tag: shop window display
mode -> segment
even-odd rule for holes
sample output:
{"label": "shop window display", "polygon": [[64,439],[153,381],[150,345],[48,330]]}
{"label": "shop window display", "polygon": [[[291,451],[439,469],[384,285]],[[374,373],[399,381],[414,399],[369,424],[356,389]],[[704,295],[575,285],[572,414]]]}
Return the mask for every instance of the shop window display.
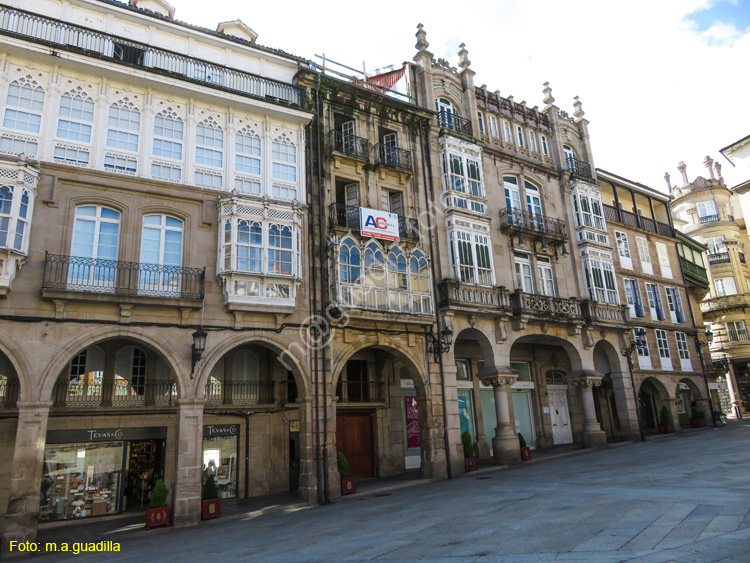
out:
{"label": "shop window display", "polygon": [[100,516],[117,513],[120,509],[123,452],[124,442],[93,442],[89,443],[47,445],[45,449],[45,457],[40,500],[40,517],[42,521]]}
{"label": "shop window display", "polygon": [[204,481],[213,474],[219,489],[219,497],[225,499],[237,497],[237,436],[221,436],[203,437],[203,471]]}

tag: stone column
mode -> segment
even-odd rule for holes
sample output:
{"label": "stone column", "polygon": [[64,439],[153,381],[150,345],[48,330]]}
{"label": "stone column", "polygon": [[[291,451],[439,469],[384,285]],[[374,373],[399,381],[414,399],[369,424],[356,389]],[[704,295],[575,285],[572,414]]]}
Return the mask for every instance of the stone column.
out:
{"label": "stone column", "polygon": [[52,405],[51,401],[36,402],[18,401],[18,421],[8,507],[4,523],[4,532],[2,538],[2,553],[8,556],[10,541],[32,541],[36,539],[39,516],[39,504],[49,410]]}
{"label": "stone column", "polygon": [[494,464],[509,464],[521,462],[519,439],[515,431],[515,424],[511,422],[508,395],[511,386],[518,379],[518,372],[510,368],[502,368],[489,367],[476,374],[481,381],[492,385],[494,394],[497,424],[492,441]]}
{"label": "stone column", "polygon": [[696,398],[695,401],[697,409],[704,412],[704,418],[707,424],[708,425],[712,425],[712,418],[713,414],[711,411],[711,406],[710,402],[708,398]]}
{"label": "stone column", "polygon": [[315,442],[313,412],[313,398],[309,396],[302,398],[297,398],[297,404],[299,409],[300,431],[300,473],[299,490],[300,500],[312,505],[317,503],[317,483],[315,453]]}
{"label": "stone column", "polygon": [[[667,405],[669,411],[671,416],[673,429],[677,431],[681,429],[681,424],[680,426],[676,402],[677,402],[675,397],[671,397],[667,399],[662,399],[662,403]],[[690,407],[688,404],[687,406],[688,410]],[[688,416],[689,416],[689,411],[687,412]]]}
{"label": "stone column", "polygon": [[479,459],[486,459],[490,457],[490,447],[485,434],[483,420],[484,422],[484,414],[481,399],[481,386],[479,381],[475,379],[474,384],[474,388],[472,389],[477,423],[476,428],[476,450],[477,450],[476,454]]}
{"label": "stone column", "polygon": [[593,388],[601,386],[603,375],[589,370],[580,370],[569,374],[566,378],[569,384],[580,389],[581,398],[584,411],[584,429],[581,437],[583,447],[592,448],[602,448],[606,447],[606,434],[601,428],[601,424],[597,421],[593,393]]}
{"label": "stone column", "polygon": [[178,419],[178,439],[176,473],[176,478],[173,489],[173,526],[177,528],[197,525],[201,519],[201,494],[203,419],[203,399],[180,398],[179,402]]}

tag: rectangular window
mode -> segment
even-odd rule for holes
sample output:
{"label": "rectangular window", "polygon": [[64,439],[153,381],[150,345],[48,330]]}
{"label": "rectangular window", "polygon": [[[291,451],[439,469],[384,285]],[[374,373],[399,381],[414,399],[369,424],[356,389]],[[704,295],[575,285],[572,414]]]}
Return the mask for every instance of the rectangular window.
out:
{"label": "rectangular window", "polygon": [[503,121],[503,137],[505,138],[505,142],[508,143],[512,143],[513,141],[513,135],[510,131],[510,125],[507,121]]}
{"label": "rectangular window", "polygon": [[641,318],[645,316],[638,280],[632,279],[623,279],[625,290],[626,300],[629,306],[631,318]]}
{"label": "rectangular window", "polygon": [[484,233],[453,230],[448,232],[451,249],[451,262],[456,279],[464,283],[490,286],[494,285],[494,270],[489,236]]}
{"label": "rectangular window", "polygon": [[745,321],[732,321],[727,323],[727,331],[729,335],[730,341],[736,342],[739,341],[745,341],[750,340],[746,326]]}
{"label": "rectangular window", "polygon": [[606,227],[600,195],[596,196],[581,193],[577,191],[572,194],[573,204],[577,228],[582,226],[595,228],[604,231]]}
{"label": "rectangular window", "polygon": [[260,195],[261,191],[261,186],[260,181],[248,178],[236,177],[235,180],[235,188],[238,192],[252,194],[256,195]]}
{"label": "rectangular window", "polygon": [[[214,475],[219,488],[219,497],[225,499],[238,497],[238,468],[239,452],[238,445],[239,435],[232,436],[212,436],[203,438],[202,461],[202,466]],[[221,382],[212,379],[207,394],[211,394],[210,398],[216,400],[223,400]],[[245,393],[245,398],[256,399],[255,393],[261,394],[257,388],[245,386],[241,392],[237,387],[235,392]]]}
{"label": "rectangular window", "polygon": [[697,203],[697,207],[699,218],[716,217],[718,216],[715,203],[712,199],[708,201],[702,202]]}
{"label": "rectangular window", "polygon": [[77,142],[86,143],[90,143],[91,141],[92,126],[87,124],[79,123],[60,119],[58,122],[57,137],[66,139]]}
{"label": "rectangular window", "polygon": [[182,160],[182,143],[162,139],[154,138],[153,149],[153,155],[158,157],[171,159],[174,160]]}
{"label": "rectangular window", "polygon": [[463,359],[457,359],[456,362],[457,373],[456,374],[456,379],[460,381],[471,381],[471,374],[470,361]]}
{"label": "rectangular window", "polygon": [[538,256],[537,259],[538,286],[542,294],[549,296],[555,296],[555,291],[551,263],[549,258]]}
{"label": "rectangular window", "polygon": [[112,148],[133,152],[138,152],[140,120],[140,112],[134,108],[124,107],[114,105],[110,107],[106,146]]}
{"label": "rectangular window", "polygon": [[199,171],[195,171],[195,184],[213,188],[222,188],[222,176],[218,174],[212,174],[205,172]]}
{"label": "rectangular window", "polygon": [[692,364],[690,360],[686,334],[682,332],[675,332],[675,336],[677,344],[678,354],[682,371],[692,371]]}
{"label": "rectangular window", "polygon": [[541,135],[542,152],[544,156],[549,156],[549,151],[548,146],[547,139],[545,135]]}
{"label": "rectangular window", "polygon": [[516,277],[516,288],[526,293],[534,293],[533,279],[531,271],[531,264],[527,255],[515,253],[514,258]]}
{"label": "rectangular window", "polygon": [[198,124],[196,132],[196,155],[195,160],[197,164],[219,168],[223,168],[223,132],[221,128],[210,127],[203,124]]}
{"label": "rectangular window", "polygon": [[654,284],[646,283],[646,289],[652,320],[662,321],[666,319],[664,313],[662,306],[658,285]]}
{"label": "rectangular window", "polygon": [[678,288],[665,288],[667,299],[668,308],[670,312],[670,320],[674,323],[685,323],[685,315],[682,306]]}
{"label": "rectangular window", "polygon": [[637,346],[636,347],[638,358],[638,365],[640,370],[648,370],[652,369],[649,347],[646,333],[639,337],[638,333],[645,330],[639,327],[633,329],[634,336],[634,340]]}
{"label": "rectangular window", "polygon": [[[440,156],[443,169],[443,175],[444,189],[457,191],[471,195],[480,198],[485,198],[485,195],[481,171],[481,163],[477,160],[453,153],[444,154]],[[461,207],[468,208],[468,204],[464,203]],[[482,213],[485,207],[482,205]],[[472,210],[478,210],[474,206]],[[446,157],[447,159],[447,170],[446,167]]]}
{"label": "rectangular window", "polygon": [[662,369],[671,370],[673,367],[667,337],[666,331],[657,329],[656,334],[657,345]]}
{"label": "rectangular window", "polygon": [[174,166],[168,166],[164,164],[156,163],[152,163],[151,173],[153,178],[160,179],[165,179],[171,181],[181,181],[181,168]]}
{"label": "rectangular window", "polygon": [[272,188],[272,197],[278,199],[290,201],[296,199],[297,195],[297,190],[295,186],[283,185],[273,183]]}
{"label": "rectangular window", "polygon": [[6,135],[3,135],[0,139],[0,153],[12,154],[19,155],[23,153],[30,156],[36,156],[38,149],[38,141],[31,139],[17,138]]}
{"label": "rectangular window", "polygon": [[500,138],[497,118],[493,115],[489,115],[489,125],[490,135],[494,138],[498,139]]}
{"label": "rectangular window", "polygon": [[519,147],[524,148],[525,146],[524,135],[523,130],[521,126],[516,126],[517,137],[518,145]]}
{"label": "rectangular window", "polygon": [[137,165],[136,159],[132,159],[107,155],[105,157],[104,168],[118,172],[135,174]]}
{"label": "rectangular window", "polygon": [[539,152],[538,143],[536,135],[537,134],[533,131],[529,131],[529,136],[530,150],[536,153],[538,153]]}
{"label": "rectangular window", "polygon": [[272,175],[274,179],[296,183],[297,179],[296,156],[296,147],[292,144],[288,144],[274,141],[272,145]]}
{"label": "rectangular window", "polygon": [[656,250],[662,276],[666,278],[672,278],[672,272],[668,253],[666,245],[664,243],[656,242],[655,243]]}
{"label": "rectangular window", "polygon": [[586,259],[583,264],[587,289],[590,299],[597,302],[615,305],[619,305],[619,297],[617,293],[613,264],[609,260],[593,259]]}
{"label": "rectangular window", "polygon": [[713,254],[727,252],[727,248],[725,245],[725,240],[724,236],[719,236],[705,239],[705,243],[708,247],[708,253]]}
{"label": "rectangular window", "polygon": [[89,164],[89,150],[76,149],[68,147],[56,146],[54,150],[54,159],[66,163]]}
{"label": "rectangular window", "polygon": [[482,112],[478,110],[478,120],[479,130],[480,134],[484,135],[485,133],[484,116]]}
{"label": "rectangular window", "polygon": [[653,269],[647,239],[640,237],[636,237],[637,246],[641,263],[642,271],[647,274],[653,274]]}
{"label": "rectangular window", "polygon": [[621,268],[630,269],[633,269],[632,261],[627,234],[619,231],[615,231],[615,236],[620,263]]}
{"label": "rectangular window", "polygon": [[175,160],[182,160],[182,145],[184,126],[183,122],[179,119],[168,116],[156,115],[154,124],[153,156]]}
{"label": "rectangular window", "polygon": [[726,278],[721,278],[714,280],[716,291],[718,296],[733,295],[737,294],[737,288],[733,277],[728,277]]}

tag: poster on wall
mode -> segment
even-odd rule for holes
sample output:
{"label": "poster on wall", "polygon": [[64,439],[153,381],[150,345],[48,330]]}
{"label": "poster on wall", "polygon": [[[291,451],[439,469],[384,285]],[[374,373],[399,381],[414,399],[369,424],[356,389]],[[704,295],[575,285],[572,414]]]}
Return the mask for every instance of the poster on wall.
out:
{"label": "poster on wall", "polygon": [[360,229],[362,236],[370,236],[376,238],[393,241],[399,241],[399,234],[398,215],[390,212],[360,207]]}
{"label": "poster on wall", "polygon": [[407,447],[411,449],[420,447],[420,429],[418,417],[417,404],[416,397],[405,397],[406,432],[407,438]]}

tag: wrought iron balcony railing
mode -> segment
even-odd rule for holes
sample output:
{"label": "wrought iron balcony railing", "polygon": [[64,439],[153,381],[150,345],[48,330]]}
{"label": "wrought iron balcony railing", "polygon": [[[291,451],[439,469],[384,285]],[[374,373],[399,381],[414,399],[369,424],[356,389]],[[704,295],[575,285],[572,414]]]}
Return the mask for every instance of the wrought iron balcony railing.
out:
{"label": "wrought iron balcony railing", "polygon": [[53,407],[80,408],[159,406],[176,406],[178,398],[176,384],[173,380],[147,380],[137,383],[123,379],[108,380],[92,382],[86,380],[90,375],[85,375],[77,378],[73,378],[68,381],[58,380],[53,391]]}
{"label": "wrought iron balcony railing", "polygon": [[10,379],[6,377],[0,379],[0,409],[10,409],[15,407],[19,396],[19,385],[18,381],[14,379]]}
{"label": "wrought iron balcony railing", "polygon": [[630,322],[629,306],[625,305],[613,305],[587,300],[581,301],[581,308],[584,318],[587,323],[599,323],[603,322],[607,323],[626,324]]}
{"label": "wrought iron balcony railing", "polygon": [[437,113],[437,123],[440,128],[451,130],[465,135],[472,136],[472,126],[470,120],[458,116],[454,113],[445,111],[444,110]]}
{"label": "wrought iron balcony railing", "polygon": [[205,401],[206,405],[220,405],[224,404],[233,405],[269,405],[274,404],[275,400],[274,393],[275,387],[273,382],[248,381],[239,381],[223,382],[213,379],[206,384],[205,391]]}
{"label": "wrought iron balcony railing", "polygon": [[118,261],[52,254],[46,253],[42,289],[120,295],[203,300],[205,269]]}
{"label": "wrought iron balcony railing", "polygon": [[708,261],[710,265],[714,265],[724,263],[729,263],[730,259],[729,252],[725,251],[726,252],[708,252]]}
{"label": "wrought iron balcony railing", "polygon": [[339,381],[337,388],[338,403],[365,403],[384,402],[383,385],[377,382],[345,381]]}
{"label": "wrought iron balcony railing", "polygon": [[543,235],[547,238],[562,240],[567,240],[567,233],[565,221],[524,210],[507,208],[500,210],[500,224],[501,230],[522,231]]}
{"label": "wrought iron balcony railing", "polygon": [[411,151],[391,146],[387,146],[381,143],[378,143],[373,146],[373,151],[375,155],[375,164],[407,170],[412,170],[412,155]]}
{"label": "wrought iron balcony railing", "polygon": [[605,204],[603,204],[604,214],[607,221],[615,222],[635,228],[669,237],[675,237],[674,230],[671,225],[658,221],[627,211]]}
{"label": "wrought iron balcony railing", "polygon": [[18,37],[38,43],[100,59],[104,59],[116,63],[230,92],[288,106],[301,106],[302,98],[300,91],[292,85],[215,64],[126,39],[9,7],[0,7],[0,33]]}
{"label": "wrought iron balcony railing", "polygon": [[557,319],[579,319],[582,317],[581,312],[581,305],[579,300],[575,298],[568,298],[568,299],[528,293],[517,290],[510,294],[510,302],[514,315],[526,315],[549,318],[550,320]]}
{"label": "wrought iron balcony railing", "polygon": [[718,214],[714,214],[712,215],[708,215],[699,217],[699,224],[703,224],[721,221],[720,220],[720,218]]}
{"label": "wrought iron balcony railing", "polygon": [[331,130],[328,134],[328,142],[330,150],[355,158],[369,162],[369,142],[367,139],[358,137],[353,135],[346,134],[338,130]]}
{"label": "wrought iron balcony railing", "polygon": [[571,156],[567,156],[565,159],[565,163],[567,170],[574,174],[588,179],[593,178],[592,173],[591,165],[575,157]]}
{"label": "wrought iron balcony railing", "polygon": [[509,308],[508,292],[505,287],[488,287],[463,283],[453,280],[446,279],[441,282],[438,287],[441,307],[462,308],[489,310],[487,309],[500,310]]}
{"label": "wrought iron balcony railing", "polygon": [[[329,205],[329,212],[330,228],[340,227],[360,231],[360,208],[355,206],[350,206],[338,203],[333,203]],[[416,219],[408,218],[402,216],[398,216],[399,230],[399,238],[417,241],[419,240],[419,224]]]}
{"label": "wrought iron balcony railing", "polygon": [[733,342],[745,341],[750,340],[747,329],[739,328],[740,329],[730,328],[728,331],[730,341]]}

